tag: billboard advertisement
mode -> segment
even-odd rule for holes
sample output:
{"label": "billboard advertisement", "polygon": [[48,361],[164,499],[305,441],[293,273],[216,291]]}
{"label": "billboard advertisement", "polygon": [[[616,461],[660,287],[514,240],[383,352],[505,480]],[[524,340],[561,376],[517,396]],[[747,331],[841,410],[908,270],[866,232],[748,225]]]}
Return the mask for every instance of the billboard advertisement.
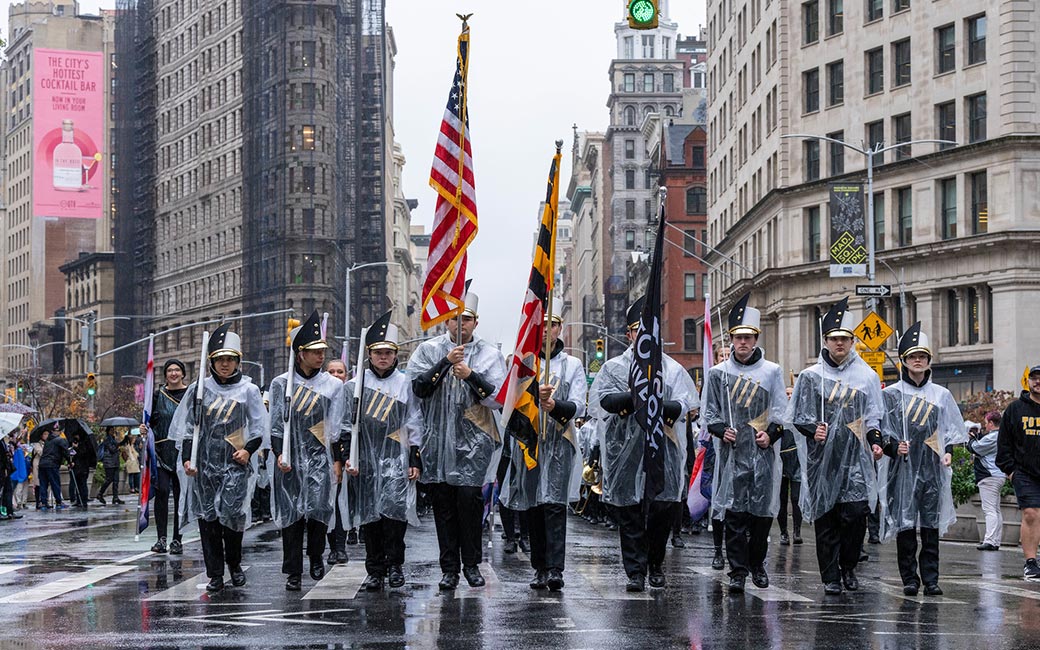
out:
{"label": "billboard advertisement", "polygon": [[103,53],[46,49],[35,49],[33,91],[33,215],[39,217],[78,218],[101,218],[103,213],[104,176],[103,172],[104,120],[105,111]]}
{"label": "billboard advertisement", "polygon": [[829,201],[830,221],[830,277],[861,277],[866,276],[867,255],[865,233],[864,208],[864,195],[862,186],[857,184],[831,184]]}

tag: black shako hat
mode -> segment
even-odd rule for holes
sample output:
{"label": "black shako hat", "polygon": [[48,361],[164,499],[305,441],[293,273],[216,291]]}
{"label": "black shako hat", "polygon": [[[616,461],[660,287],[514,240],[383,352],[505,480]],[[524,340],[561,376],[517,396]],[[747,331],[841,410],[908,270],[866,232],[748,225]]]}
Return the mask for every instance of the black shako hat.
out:
{"label": "black shako hat", "polygon": [[853,313],[849,311],[848,302],[848,298],[846,297],[832,306],[823,318],[822,323],[822,333],[824,338],[831,337],[845,337],[854,338],[854,334],[855,322]]}
{"label": "black shako hat", "polygon": [[728,317],[728,332],[730,336],[746,334],[758,335],[761,333],[760,326],[760,313],[758,309],[747,306],[751,295],[749,291],[733,306]]}
{"label": "black shako hat", "polygon": [[292,341],[292,347],[295,352],[306,350],[327,349],[328,346],[321,333],[321,318],[315,309],[304,323],[299,327],[293,330],[291,335]]}
{"label": "black shako hat", "polygon": [[398,344],[398,328],[390,322],[392,310],[385,313],[381,316],[368,328],[365,339],[365,345],[367,350],[390,349],[396,351],[399,349]]}
{"label": "black shako hat", "polygon": [[626,315],[627,325],[627,329],[631,330],[639,327],[642,313],[645,303],[645,296],[640,296],[628,309]]}
{"label": "black shako hat", "polygon": [[919,321],[913,324],[902,336],[899,341],[898,348],[899,358],[904,359],[909,355],[915,352],[923,352],[932,357],[932,353],[929,340],[926,334],[921,331],[921,322]]}
{"label": "black shako hat", "polygon": [[208,358],[213,359],[219,356],[234,356],[241,359],[241,343],[239,335],[237,333],[230,331],[230,322],[221,325],[211,334],[208,345]]}

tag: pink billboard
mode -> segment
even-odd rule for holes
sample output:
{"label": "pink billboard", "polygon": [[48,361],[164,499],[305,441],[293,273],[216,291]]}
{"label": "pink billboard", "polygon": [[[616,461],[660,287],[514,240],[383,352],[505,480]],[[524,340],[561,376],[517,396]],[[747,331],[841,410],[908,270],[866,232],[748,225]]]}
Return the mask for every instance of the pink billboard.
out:
{"label": "pink billboard", "polygon": [[34,144],[33,179],[33,215],[39,217],[99,218],[103,215],[104,176],[103,171],[104,119],[105,111],[103,54],[98,52],[40,49],[34,49],[35,65],[33,85],[33,140]]}

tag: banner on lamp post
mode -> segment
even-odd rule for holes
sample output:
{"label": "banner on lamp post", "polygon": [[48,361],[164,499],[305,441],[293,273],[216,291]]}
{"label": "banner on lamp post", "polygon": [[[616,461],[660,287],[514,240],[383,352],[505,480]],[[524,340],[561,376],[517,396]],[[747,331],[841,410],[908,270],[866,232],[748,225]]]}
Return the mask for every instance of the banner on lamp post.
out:
{"label": "banner on lamp post", "polygon": [[831,184],[829,196],[830,230],[830,277],[866,277],[867,251],[866,243],[863,186],[858,184]]}

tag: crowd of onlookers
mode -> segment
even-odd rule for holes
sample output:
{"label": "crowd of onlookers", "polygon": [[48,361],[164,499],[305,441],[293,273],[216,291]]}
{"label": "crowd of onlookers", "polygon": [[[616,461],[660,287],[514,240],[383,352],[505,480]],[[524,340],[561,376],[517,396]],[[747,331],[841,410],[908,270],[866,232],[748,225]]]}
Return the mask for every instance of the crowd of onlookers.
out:
{"label": "crowd of onlookers", "polygon": [[[29,432],[24,425],[0,439],[0,521],[20,519],[19,511],[34,505],[36,510],[87,508],[92,484],[98,487],[93,498],[100,504],[106,504],[105,494],[111,488],[112,504],[124,504],[118,493],[125,477],[125,486],[132,495],[140,492],[140,457],[143,441],[134,428],[120,438],[111,426],[95,450],[79,449],[86,444],[81,437],[70,442],[58,424],[49,425],[30,440]],[[67,480],[63,480],[63,468],[67,470]],[[104,470],[102,481],[98,465]]]}

